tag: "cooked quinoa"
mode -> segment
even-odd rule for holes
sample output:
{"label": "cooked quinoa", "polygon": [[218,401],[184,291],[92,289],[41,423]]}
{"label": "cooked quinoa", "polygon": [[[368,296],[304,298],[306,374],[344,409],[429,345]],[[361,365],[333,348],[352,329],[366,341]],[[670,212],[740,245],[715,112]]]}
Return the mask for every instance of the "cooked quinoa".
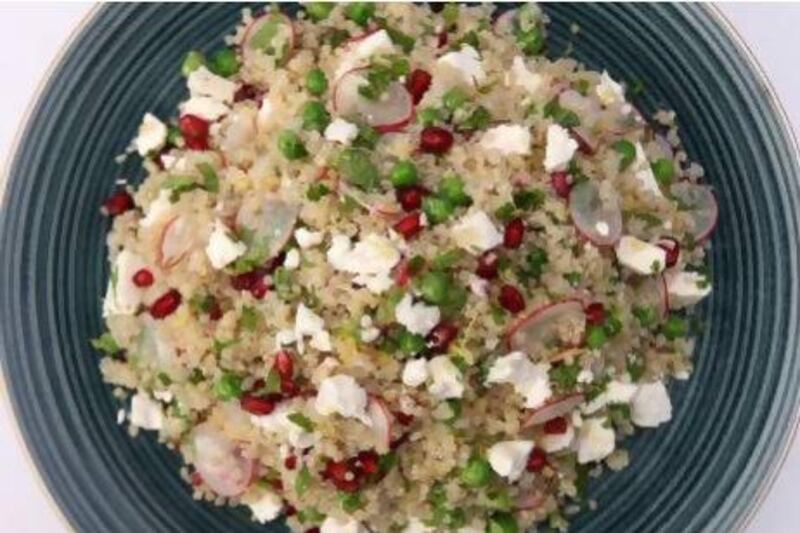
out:
{"label": "cooked quinoa", "polygon": [[146,115],[130,150],[140,155],[148,176],[138,188],[119,189],[103,206],[114,222],[107,241],[112,274],[103,307],[108,331],[92,343],[105,354],[99,366],[124,406],[118,418],[132,433],[149,429],[186,461],[183,474],[197,498],[223,505],[249,506],[255,521],[266,522],[284,516],[295,531],[516,531],[541,523],[564,529],[570,514],[595,505],[586,494],[587,479],[629,464],[622,442],[638,428],[656,428],[673,417],[667,383],[688,378],[696,328],[689,309],[712,291],[704,259],[718,211],[711,189],[699,183],[704,171],[681,148],[674,114],[661,111],[649,124],[626,97],[626,85],[568,58],[546,57],[545,15],[533,4],[497,16],[493,6],[446,5],[437,13],[420,4],[306,4],[294,20],[273,9],[243,12],[242,23],[213,56],[190,51],[182,68],[190,94],[173,118]]}

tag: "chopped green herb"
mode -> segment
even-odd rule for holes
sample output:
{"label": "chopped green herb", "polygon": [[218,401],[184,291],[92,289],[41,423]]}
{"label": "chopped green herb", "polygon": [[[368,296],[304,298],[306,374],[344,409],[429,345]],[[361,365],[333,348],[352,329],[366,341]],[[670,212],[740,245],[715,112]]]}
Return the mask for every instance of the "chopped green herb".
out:
{"label": "chopped green herb", "polygon": [[432,264],[433,268],[437,270],[447,270],[453,268],[465,255],[461,249],[453,249],[443,252],[435,257]]}
{"label": "chopped green herb", "polygon": [[534,189],[530,190],[523,190],[515,192],[512,196],[514,204],[518,209],[529,211],[540,208],[543,204],[546,196],[545,192],[540,189]]}
{"label": "chopped green herb", "polygon": [[242,309],[239,324],[243,329],[250,332],[254,332],[263,321],[263,316],[259,311],[252,307],[248,306],[244,306]]}
{"label": "chopped green herb", "polygon": [[508,512],[513,508],[513,503],[508,491],[505,487],[499,487],[488,492],[487,495],[488,502],[491,507],[496,510]]}
{"label": "chopped green herb", "polygon": [[412,276],[417,274],[422,271],[425,266],[425,258],[419,255],[416,255],[410,259],[408,264],[408,268],[409,272]]}
{"label": "chopped green herb", "polygon": [[214,338],[212,349],[216,356],[219,356],[226,349],[235,345],[239,342],[239,339],[234,338],[229,340],[221,340]]}
{"label": "chopped green herb", "polygon": [[337,495],[342,510],[349,514],[351,514],[362,507],[363,507],[363,503],[361,499],[361,495],[357,493],[340,492]]}
{"label": "chopped green herb", "polygon": [[423,351],[426,347],[426,341],[421,335],[413,334],[404,328],[399,331],[396,339],[397,345],[399,350],[408,356],[413,356]]}
{"label": "chopped green herb", "polygon": [[323,183],[314,183],[307,188],[306,195],[307,199],[314,202],[319,201],[323,197],[327,195],[331,192],[329,187]]}
{"label": "chopped green herb", "polygon": [[413,49],[415,45],[415,39],[409,35],[389,25],[385,18],[376,18],[376,22],[378,26],[386,31],[391,41],[402,49],[404,53],[409,54]]}
{"label": "chopped green herb", "polygon": [[555,122],[565,128],[572,128],[580,125],[580,119],[576,113],[561,106],[558,101],[557,97],[547,103],[544,108],[544,118],[550,118]]}
{"label": "chopped green herb", "polygon": [[478,488],[487,485],[491,479],[491,467],[488,461],[484,458],[477,456],[473,456],[468,461],[461,471],[460,476],[461,482],[465,485],[472,488]]}
{"label": "chopped green herb", "polygon": [[313,432],[315,427],[313,423],[309,418],[304,415],[300,413],[292,413],[287,416],[288,420],[307,432]]}
{"label": "chopped green herb", "polygon": [[542,248],[538,247],[534,247],[526,256],[524,265],[521,272],[523,278],[531,278],[537,280],[541,277],[545,266],[548,262],[548,256],[546,251]]}
{"label": "chopped green herb", "polygon": [[[294,487],[296,492],[298,496],[302,496],[307,491],[311,484],[312,480],[312,476],[310,471],[305,463],[296,477]],[[304,517],[308,520],[311,521],[310,517]]]}
{"label": "chopped green herb", "polygon": [[399,287],[393,287],[388,291],[376,310],[375,319],[378,324],[386,325],[394,321],[395,313],[395,308],[404,295],[404,291]]}
{"label": "chopped green herb", "polygon": [[460,108],[469,101],[469,96],[463,89],[456,87],[446,91],[442,97],[442,103],[445,109],[452,112]]}
{"label": "chopped green herb", "polygon": [[93,348],[106,354],[107,355],[113,355],[121,351],[121,349],[110,332],[106,332],[96,338],[91,340],[90,342]]}
{"label": "chopped green herb", "polygon": [[196,385],[204,381],[205,377],[200,369],[194,368],[191,373],[189,377],[189,382],[194,385]]}
{"label": "chopped green herb", "polygon": [[186,56],[182,64],[181,71],[184,77],[188,77],[193,72],[201,67],[206,65],[206,59],[202,52],[195,50],[191,50]]}
{"label": "chopped green herb", "polygon": [[225,372],[219,380],[214,385],[213,390],[216,397],[223,401],[229,401],[238,398],[242,393],[242,378],[232,373]]}
{"label": "chopped green herb", "polygon": [[446,3],[443,8],[441,14],[446,26],[450,28],[454,27],[457,22],[459,15],[459,5],[456,3]]}
{"label": "chopped green herb", "polygon": [[476,31],[470,30],[452,44],[450,48],[454,50],[460,50],[463,45],[468,45],[476,50],[480,50],[480,43],[478,35]]}
{"label": "chopped green herb", "polygon": [[305,10],[309,17],[314,22],[319,22],[326,19],[333,10],[336,5],[334,2],[313,2],[305,5]]}
{"label": "chopped green herb", "polygon": [[472,198],[464,192],[465,184],[462,178],[455,174],[451,174],[444,177],[439,184],[438,191],[438,196],[446,200],[452,205],[458,207],[469,207],[472,203]]}
{"label": "chopped green herb", "polygon": [[532,56],[540,54],[544,49],[546,44],[542,29],[538,27],[534,27],[527,30],[520,30],[516,35],[516,41],[522,51],[525,55]]}
{"label": "chopped green herb", "polygon": [[194,177],[185,175],[175,175],[166,178],[162,185],[162,188],[171,191],[170,196],[170,202],[174,203],[178,202],[180,198],[183,194],[200,188],[200,184],[196,182]]}
{"label": "chopped green herb", "polygon": [[215,170],[210,164],[203,162],[197,165],[197,168],[203,178],[203,189],[211,193],[219,193],[219,179]]}
{"label": "chopped green herb", "polygon": [[359,126],[357,136],[352,142],[352,146],[369,150],[373,150],[377,145],[380,139],[380,133],[370,126],[364,124]]}
{"label": "chopped green herb", "polygon": [[169,124],[168,127],[167,140],[167,144],[170,146],[175,147],[179,145],[183,138],[180,128],[173,124]]}
{"label": "chopped green herb", "polygon": [[465,287],[457,284],[451,284],[447,293],[445,301],[440,306],[440,310],[444,318],[451,319],[455,318],[463,309],[467,301],[469,293]]}
{"label": "chopped green herb", "polygon": [[323,34],[322,41],[325,43],[329,44],[332,48],[336,48],[346,41],[350,38],[350,34],[347,30],[336,28],[327,28]]}
{"label": "chopped green herb", "polygon": [[650,306],[633,306],[632,313],[639,323],[644,328],[650,328],[656,323],[658,315],[655,309]]}
{"label": "chopped green herb", "polygon": [[514,203],[508,202],[499,207],[495,212],[495,217],[502,222],[507,222],[514,218],[515,212],[515,208]]}
{"label": "chopped green herb", "polygon": [[293,276],[291,271],[283,267],[279,267],[273,274],[273,284],[276,292],[282,299],[288,299],[292,296]]}
{"label": "chopped green herb", "polygon": [[656,179],[661,186],[667,186],[671,184],[675,176],[675,168],[672,160],[665,158],[660,158],[651,164],[651,168]]}
{"label": "chopped green herb", "polygon": [[571,391],[577,384],[577,379],[581,369],[580,365],[575,361],[572,365],[563,364],[552,367],[549,372],[549,376],[552,383],[560,390],[566,392]]}
{"label": "chopped green herb", "polygon": [[572,82],[571,84],[571,88],[583,96],[587,96],[590,86],[589,80],[584,79],[580,79]]}
{"label": "chopped green herb", "polygon": [[644,374],[646,369],[644,364],[639,357],[628,357],[626,364],[626,370],[631,377],[631,381],[638,382]]}
{"label": "chopped green herb", "polygon": [[[303,524],[308,523],[316,524],[317,523],[321,523],[326,517],[326,515],[320,512],[314,507],[311,507],[298,511],[298,521]],[[310,472],[309,477],[310,479]]]}
{"label": "chopped green herb", "polygon": [[278,147],[283,156],[292,161],[304,158],[309,154],[304,144],[297,133],[290,130],[283,130],[278,137]]}
{"label": "chopped green herb", "polygon": [[396,452],[389,452],[379,457],[379,471],[385,474],[386,473],[396,466],[398,460]]}
{"label": "chopped green herb", "polygon": [[407,75],[410,69],[408,60],[400,56],[394,55],[389,56],[381,56],[380,60],[375,62],[367,68],[366,77],[367,83],[358,87],[358,93],[365,98],[375,101],[387,90],[391,83],[403,76]]}
{"label": "chopped green herb", "polygon": [[418,289],[422,297],[427,303],[437,305],[443,303],[447,296],[448,291],[452,283],[450,276],[440,271],[432,271],[426,273],[422,276],[417,284]]}
{"label": "chopped green herb", "polygon": [[603,346],[607,341],[607,335],[603,327],[599,326],[590,326],[587,331],[586,341],[586,345],[591,349],[597,349]]}
{"label": "chopped green herb", "polygon": [[635,160],[636,156],[636,149],[633,143],[624,139],[620,139],[613,144],[612,147],[620,156],[620,164],[619,168],[622,172],[629,167]]}
{"label": "chopped green herb", "polygon": [[486,533],[518,533],[519,529],[518,525],[512,514],[507,512],[497,512],[490,517],[486,529]]}
{"label": "chopped green herb", "polygon": [[157,376],[157,378],[162,385],[166,387],[170,386],[172,384],[172,380],[169,375],[164,372],[159,372]]}
{"label": "chopped green herb", "polygon": [[347,148],[339,156],[337,162],[337,168],[347,182],[365,191],[369,191],[378,187],[380,180],[380,176],[377,168],[371,160],[368,152],[359,148]]}
{"label": "chopped green herb", "polygon": [[492,118],[491,113],[483,106],[477,106],[467,118],[459,124],[459,129],[465,131],[473,131],[486,129],[490,125]]}
{"label": "chopped green herb", "polygon": [[563,275],[563,277],[567,280],[570,285],[574,287],[580,284],[582,280],[583,276],[580,272],[571,272]]}
{"label": "chopped green herb", "polygon": [[622,330],[623,326],[622,322],[616,314],[612,313],[607,317],[603,327],[605,332],[608,337],[613,337],[619,334]]}
{"label": "chopped green herb", "polygon": [[673,315],[668,318],[666,322],[662,327],[662,332],[668,340],[672,341],[685,336],[688,332],[688,324],[686,320],[680,317]]}
{"label": "chopped green herb", "polygon": [[352,2],[354,3],[347,4],[344,13],[346,18],[354,22],[362,27],[366,27],[369,21],[374,15],[376,8],[376,4],[369,2]]}
{"label": "chopped green herb", "polygon": [[419,122],[424,126],[431,126],[444,121],[441,110],[436,108],[428,107],[422,109],[417,112],[417,117]]}

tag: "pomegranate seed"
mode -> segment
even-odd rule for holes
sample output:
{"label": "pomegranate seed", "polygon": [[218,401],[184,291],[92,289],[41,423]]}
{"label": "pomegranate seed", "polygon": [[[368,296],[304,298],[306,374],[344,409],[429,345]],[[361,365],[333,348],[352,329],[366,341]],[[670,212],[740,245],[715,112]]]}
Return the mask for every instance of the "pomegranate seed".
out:
{"label": "pomegranate seed", "polygon": [[411,186],[396,190],[396,198],[401,205],[404,211],[409,212],[421,208],[423,198],[427,195],[427,191],[423,188],[418,186]]}
{"label": "pomegranate seed", "polygon": [[268,260],[264,267],[265,274],[269,275],[273,274],[275,270],[283,265],[285,261],[286,255],[286,251],[281,251],[278,255]]}
{"label": "pomegranate seed", "polygon": [[236,275],[231,277],[231,284],[233,289],[240,291],[251,291],[256,284],[258,280],[262,279],[265,274],[263,270],[259,269],[255,269],[255,270],[241,274]]}
{"label": "pomegranate seed", "polygon": [[274,479],[274,480],[269,481],[270,484],[274,490],[278,492],[282,492],[284,488],[282,480],[278,479]]}
{"label": "pomegranate seed", "polygon": [[211,303],[208,311],[208,315],[211,321],[215,321],[219,320],[223,317],[223,312],[221,307],[219,303],[214,299]]}
{"label": "pomegranate seed", "polygon": [[530,472],[540,472],[547,464],[547,460],[545,452],[541,449],[537,447],[533,449],[528,459],[526,466],[526,470]]}
{"label": "pomegranate seed", "polygon": [[432,80],[431,74],[424,70],[420,69],[415,69],[409,76],[406,86],[409,93],[411,94],[414,105],[418,104],[430,87]]}
{"label": "pomegranate seed", "polygon": [[544,425],[544,432],[549,435],[563,434],[567,432],[568,426],[568,422],[564,416],[554,418],[548,421]]}
{"label": "pomegranate seed", "polygon": [[571,177],[567,172],[559,171],[551,174],[551,184],[556,194],[560,197],[565,199],[568,198],[572,187],[571,181]]}
{"label": "pomegranate seed", "polygon": [[190,475],[191,484],[196,487],[202,485],[204,481],[203,480],[202,476],[199,472],[195,471]]}
{"label": "pomegranate seed", "polygon": [[498,275],[498,262],[499,258],[496,252],[492,251],[487,251],[479,257],[476,271],[476,275],[484,279],[490,280],[494,278]]}
{"label": "pomegranate seed", "polygon": [[423,152],[437,154],[442,154],[447,152],[452,147],[453,141],[453,134],[449,131],[443,128],[434,126],[428,126],[422,130],[420,141],[420,148]]}
{"label": "pomegranate seed", "polygon": [[446,352],[450,345],[457,336],[459,331],[458,327],[452,324],[444,322],[441,322],[432,329],[427,337],[427,345],[434,353],[442,353]]}
{"label": "pomegranate seed", "polygon": [[678,241],[670,237],[663,237],[658,241],[657,246],[658,246],[666,251],[666,259],[665,264],[668,269],[676,265],[680,256],[680,245]]}
{"label": "pomegranate seed", "polygon": [[259,300],[263,298],[268,291],[269,287],[266,283],[263,278],[259,278],[254,285],[250,290],[253,297]]}
{"label": "pomegranate seed", "polygon": [[441,48],[447,45],[449,40],[449,35],[447,31],[442,31],[438,34],[437,39],[437,48]]}
{"label": "pomegranate seed", "polygon": [[524,298],[518,289],[513,286],[505,283],[500,290],[499,302],[502,307],[511,313],[516,314],[523,310],[525,306]]}
{"label": "pomegranate seed", "polygon": [[361,451],[357,456],[357,463],[362,471],[367,474],[376,474],[379,470],[379,458],[377,452],[371,451]]}
{"label": "pomegranate seed", "polygon": [[587,324],[595,326],[600,326],[605,322],[606,316],[605,310],[603,304],[599,302],[595,302],[590,304],[585,308],[585,312],[586,320]]}
{"label": "pomegranate seed", "polygon": [[207,138],[185,138],[185,147],[190,150],[199,151],[203,151],[208,150],[209,147]]}
{"label": "pomegranate seed", "polygon": [[393,226],[394,230],[406,239],[411,239],[422,230],[421,216],[419,212],[415,212],[407,215],[401,219]]}
{"label": "pomegranate seed", "polygon": [[394,413],[393,413],[395,417],[400,424],[404,426],[409,426],[414,422],[415,418],[413,415],[399,411]]}
{"label": "pomegranate seed", "polygon": [[410,280],[412,275],[408,259],[404,258],[397,264],[394,270],[393,274],[393,278],[395,282],[398,286],[403,287],[407,285]]}
{"label": "pomegranate seed", "polygon": [[284,464],[285,468],[289,470],[293,470],[296,468],[297,464],[297,457],[293,455],[292,455],[285,457]]}
{"label": "pomegranate seed", "polygon": [[296,515],[297,513],[297,509],[292,505],[287,502],[286,501],[283,512],[286,517],[290,517]]}
{"label": "pomegranate seed", "polygon": [[504,232],[503,243],[506,248],[515,249],[519,247],[522,243],[525,229],[523,221],[519,218],[515,218],[506,224]]}
{"label": "pomegranate seed", "polygon": [[153,318],[162,319],[172,314],[180,305],[182,301],[182,297],[179,291],[175,289],[171,289],[156,300],[150,307],[150,313]]}
{"label": "pomegranate seed", "polygon": [[275,360],[275,367],[278,373],[282,378],[291,379],[293,375],[293,362],[292,355],[287,351],[281,351],[277,353]]}
{"label": "pomegranate seed", "polygon": [[240,399],[240,405],[243,410],[256,415],[268,415],[273,412],[276,406],[276,402],[271,399],[263,397],[260,397],[248,394],[244,394]]}
{"label": "pomegranate seed", "polygon": [[320,531],[321,531],[319,527],[313,527],[308,529],[303,533],[320,533]]}
{"label": "pomegranate seed", "polygon": [[154,282],[155,278],[151,271],[145,268],[142,268],[135,273],[132,278],[133,283],[138,287],[147,287],[151,286]]}
{"label": "pomegranate seed", "polygon": [[287,397],[294,397],[298,395],[300,391],[296,383],[291,379],[283,378],[281,381],[281,392]]}
{"label": "pomegranate seed", "polygon": [[194,115],[182,115],[179,120],[179,128],[185,140],[193,139],[194,140],[203,140],[207,139],[209,132],[209,122],[201,118]]}
{"label": "pomegranate seed", "polygon": [[106,199],[103,205],[103,211],[109,216],[117,216],[134,208],[134,200],[128,192],[124,190],[119,190]]}
{"label": "pomegranate seed", "polygon": [[247,100],[254,100],[258,98],[260,94],[259,90],[254,86],[250,84],[244,84],[234,93],[234,102],[241,102]]}
{"label": "pomegranate seed", "polygon": [[324,474],[326,478],[332,482],[336,488],[345,492],[355,492],[359,489],[360,484],[355,473],[347,462],[341,461],[340,462],[330,461],[326,467]]}

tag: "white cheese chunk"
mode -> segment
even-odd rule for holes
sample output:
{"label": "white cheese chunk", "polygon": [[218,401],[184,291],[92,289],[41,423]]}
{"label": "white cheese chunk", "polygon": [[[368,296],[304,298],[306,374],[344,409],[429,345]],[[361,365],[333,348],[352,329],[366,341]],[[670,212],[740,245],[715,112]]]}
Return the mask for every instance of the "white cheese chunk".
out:
{"label": "white cheese chunk", "polygon": [[665,275],[670,308],[677,309],[697,304],[711,293],[712,288],[706,276],[696,272],[691,272],[681,271],[679,272],[670,272]]}
{"label": "white cheese chunk", "polygon": [[545,80],[542,75],[532,72],[527,67],[524,58],[520,56],[515,56],[512,62],[512,65],[507,77],[508,83],[524,88],[529,94],[535,94],[545,86]]}
{"label": "white cheese chunk", "polygon": [[346,375],[336,375],[322,379],[315,401],[315,408],[318,413],[324,416],[338,414],[344,417],[357,419],[370,426],[372,422],[366,412],[368,399],[366,391],[359,385],[353,377]]}
{"label": "white cheese chunk", "polygon": [[361,39],[352,41],[343,49],[343,55],[336,70],[335,77],[337,79],[345,73],[358,67],[364,66],[372,56],[379,55],[390,55],[396,51],[394,44],[386,31],[382,29],[374,32]]}
{"label": "white cheese chunk", "polygon": [[205,249],[208,258],[213,268],[219,270],[224,268],[246,253],[247,247],[244,243],[238,242],[231,237],[230,231],[224,223],[216,219],[211,233],[208,244]]}
{"label": "white cheese chunk", "polygon": [[663,382],[659,381],[640,385],[632,399],[631,404],[631,419],[634,424],[641,427],[656,427],[670,420],[672,416],[672,407],[668,392]]}
{"label": "white cheese chunk", "polygon": [[182,115],[193,115],[208,121],[213,122],[229,113],[230,109],[226,104],[210,97],[199,96],[192,97],[180,106]]}
{"label": "white cheese chunk", "polygon": [[610,404],[628,404],[637,390],[636,384],[627,383],[615,380],[611,380],[607,385],[604,391],[583,407],[583,412],[587,414],[591,414]]}
{"label": "white cheese chunk", "polygon": [[484,252],[500,245],[503,241],[503,235],[494,225],[489,217],[484,211],[478,210],[474,210],[464,216],[453,225],[450,230],[451,237],[457,246],[466,250],[474,255],[478,255]]}
{"label": "white cheese chunk", "polygon": [[456,72],[465,84],[472,86],[482,84],[486,79],[486,74],[483,67],[479,53],[471,46],[464,44],[460,50],[448,52],[440,57],[437,61],[437,66],[443,66]]}
{"label": "white cheese chunk", "polygon": [[624,90],[622,86],[611,78],[605,69],[601,75],[601,81],[596,87],[595,91],[600,102],[607,107],[617,103],[624,103],[625,99]]}
{"label": "white cheese chunk", "polygon": [[137,427],[148,430],[159,430],[163,427],[164,415],[160,404],[151,398],[144,392],[138,392],[132,399],[129,419],[131,425]]}
{"label": "white cheese chunk", "polygon": [[440,312],[437,306],[430,306],[422,302],[413,303],[413,297],[407,293],[395,307],[395,316],[397,321],[412,333],[424,336],[428,334],[440,321]]}
{"label": "white cheese chunk", "polygon": [[276,435],[282,438],[292,446],[301,449],[306,449],[316,444],[316,437],[312,432],[308,432],[290,420],[289,416],[295,413],[303,411],[306,406],[304,402],[281,402],[272,413],[265,415],[251,415],[250,419],[251,423],[266,433]]}
{"label": "white cheese chunk", "polygon": [[458,369],[447,356],[442,355],[433,358],[428,363],[428,372],[431,379],[428,389],[429,393],[440,400],[462,397],[464,390],[463,377],[461,373]]}
{"label": "white cheese chunk", "polygon": [[632,169],[634,173],[634,176],[643,190],[648,191],[659,197],[663,197],[663,194],[652,170],[650,163],[647,158],[641,143],[637,142],[635,146],[636,156]]}
{"label": "white cheese chunk", "polygon": [[330,352],[332,349],[330,336],[325,327],[324,319],[316,314],[302,303],[300,303],[296,312],[294,332],[298,350],[300,353],[304,353],[304,337],[310,337],[309,345],[316,350],[323,352]]}
{"label": "white cheese chunk", "polygon": [[254,502],[248,504],[255,520],[262,524],[269,522],[277,518],[281,515],[283,508],[283,501],[281,497],[273,493],[269,492],[264,494],[261,498]]}
{"label": "white cheese chunk", "polygon": [[546,146],[544,163],[544,167],[547,172],[551,172],[559,170],[564,170],[573,157],[579,145],[565,128],[557,124],[553,124],[548,127],[546,137]]}
{"label": "white cheese chunk", "polygon": [[352,519],[343,521],[329,515],[322,523],[320,527],[320,533],[368,533],[367,529],[363,527],[360,523]]}
{"label": "white cheese chunk", "polygon": [[616,245],[616,252],[617,258],[621,264],[639,274],[644,275],[657,274],[664,270],[666,263],[666,251],[660,247],[641,240],[632,236],[623,236]]}
{"label": "white cheese chunk", "polygon": [[435,531],[434,529],[427,526],[418,518],[412,516],[409,521],[405,528],[403,529],[403,533],[431,533]]}
{"label": "white cheese chunk", "polygon": [[517,393],[525,399],[525,408],[536,408],[544,404],[552,395],[548,372],[551,365],[544,363],[533,364],[527,355],[522,352],[513,352],[497,359],[490,369],[486,383],[511,384]]}
{"label": "white cheese chunk", "polygon": [[533,441],[521,440],[516,440],[512,441],[505,441],[499,442],[490,447],[487,454],[489,463],[494,471],[499,475],[513,482],[519,479],[525,468],[530,454],[533,449],[534,445]]}
{"label": "white cheese chunk", "polygon": [[283,267],[288,270],[296,270],[300,265],[301,259],[298,250],[293,248],[287,252],[284,260]]}
{"label": "white cheese chunk", "polygon": [[358,126],[345,120],[340,118],[336,118],[328,125],[324,131],[324,136],[326,140],[337,142],[348,146],[358,135]]}
{"label": "white cheese chunk", "polygon": [[499,152],[504,155],[529,155],[531,152],[531,134],[529,129],[523,126],[517,125],[507,125],[503,124],[488,129],[482,136],[480,142],[481,147],[487,150],[494,150]]}
{"label": "white cheese chunk", "polygon": [[425,383],[428,377],[427,361],[424,359],[413,359],[406,362],[402,375],[402,380],[405,385],[411,387],[417,387]]}
{"label": "white cheese chunk", "polygon": [[327,260],[334,269],[358,275],[353,279],[356,284],[365,286],[373,293],[380,294],[392,286],[392,281],[390,276],[392,268],[400,261],[402,255],[390,239],[374,234],[369,234],[353,246],[347,236],[338,234],[332,236],[331,245],[327,252]]}
{"label": "white cheese chunk", "polygon": [[569,448],[573,443],[575,436],[575,431],[573,426],[571,423],[567,425],[567,430],[561,434],[549,434],[545,433],[540,439],[538,443],[543,450],[548,453],[552,453]]}
{"label": "white cheese chunk", "polygon": [[601,460],[611,454],[615,448],[615,434],[613,430],[610,426],[610,422],[604,417],[596,417],[584,419],[578,433],[577,443],[578,463],[583,464]]}
{"label": "white cheese chunk", "polygon": [[305,228],[298,228],[294,233],[294,237],[298,245],[302,249],[309,249],[322,243],[324,238],[324,233],[311,231]]}
{"label": "white cheese chunk", "polygon": [[119,253],[113,267],[115,274],[109,282],[103,305],[103,316],[108,317],[114,315],[134,315],[142,302],[144,291],[133,282],[133,277],[137,271],[147,266],[143,259],[126,248]]}
{"label": "white cheese chunk", "polygon": [[137,136],[134,142],[138,153],[143,157],[152,152],[160,150],[165,144],[167,137],[167,126],[150,112],[144,115],[142,122],[139,127]]}
{"label": "white cheese chunk", "polygon": [[187,83],[191,97],[208,97],[220,102],[233,103],[234,97],[237,90],[237,84],[227,79],[212,73],[206,67],[202,66],[195,70],[188,76]]}
{"label": "white cheese chunk", "polygon": [[264,98],[261,102],[256,119],[256,123],[259,130],[263,132],[270,126],[272,117],[273,116],[274,106],[268,98]]}

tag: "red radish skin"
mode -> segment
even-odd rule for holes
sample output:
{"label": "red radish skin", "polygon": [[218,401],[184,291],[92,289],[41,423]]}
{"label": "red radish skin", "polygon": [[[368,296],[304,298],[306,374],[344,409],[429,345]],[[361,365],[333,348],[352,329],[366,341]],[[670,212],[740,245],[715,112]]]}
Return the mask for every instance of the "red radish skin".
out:
{"label": "red radish skin", "polygon": [[181,215],[173,218],[165,224],[162,230],[159,247],[157,255],[157,261],[160,267],[166,270],[171,269],[183,260],[188,253],[193,244],[191,238],[186,234],[191,232],[189,225]]}
{"label": "red radish skin", "polygon": [[134,208],[135,204],[131,195],[126,190],[118,190],[105,200],[102,211],[105,215],[113,217],[118,216]]}
{"label": "red radish skin", "polygon": [[527,352],[531,342],[543,343],[542,337],[547,335],[553,322],[561,318],[568,316],[585,319],[583,305],[578,299],[569,299],[542,306],[511,324],[507,331],[507,341],[511,350],[518,350]]}
{"label": "red radish skin", "polygon": [[203,480],[205,485],[220,496],[233,497],[242,494],[254,480],[257,465],[255,461],[242,456],[241,451],[235,443],[208,425],[204,424],[194,430],[192,441],[195,449],[195,458],[194,465]]}
{"label": "red radish skin", "polygon": [[680,258],[680,253],[681,249],[680,244],[677,240],[671,237],[661,237],[656,244],[666,252],[666,257],[665,264],[666,268],[672,268],[677,264]]}
{"label": "red radish skin", "polygon": [[689,207],[688,211],[694,220],[695,226],[693,230],[695,241],[699,243],[708,239],[716,228],[718,222],[719,212],[718,203],[712,189],[708,186],[696,184],[686,181],[673,184],[670,188],[671,195]]}
{"label": "red radish skin", "polygon": [[551,399],[543,405],[531,411],[523,419],[521,425],[522,429],[544,424],[552,420],[569,414],[583,403],[585,398],[582,393],[576,393]]}
{"label": "red radish skin", "polygon": [[572,138],[578,143],[578,151],[583,154],[589,156],[594,155],[597,148],[597,143],[588,132],[581,128],[574,128],[570,130]]}
{"label": "red radish skin", "polygon": [[366,122],[380,133],[389,133],[403,131],[414,118],[414,104],[411,95],[403,84],[399,82],[392,82],[379,100],[375,101],[368,100],[358,93],[358,89],[366,80],[363,75],[366,71],[367,67],[360,67],[344,73],[337,81],[333,90],[333,104],[334,110],[338,115],[345,116],[357,115],[362,117]]}
{"label": "red radish skin", "polygon": [[411,271],[408,259],[403,258],[396,266],[393,272],[393,279],[396,285],[400,287],[405,287],[411,279]]}
{"label": "red radish skin", "polygon": [[386,404],[381,398],[374,396],[370,396],[368,400],[367,411],[368,416],[372,423],[371,428],[377,443],[386,449],[390,448],[393,423],[394,418]]}
{"label": "red radish skin", "polygon": [[[545,503],[546,499],[545,495],[540,491],[533,489],[528,489],[519,495],[518,495],[515,501],[515,508],[518,510],[532,510],[537,509]],[[539,464],[538,458],[532,462],[535,469]],[[538,470],[528,470],[534,472],[539,471],[547,464],[546,460]],[[529,458],[529,464],[531,464],[531,460]]]}

